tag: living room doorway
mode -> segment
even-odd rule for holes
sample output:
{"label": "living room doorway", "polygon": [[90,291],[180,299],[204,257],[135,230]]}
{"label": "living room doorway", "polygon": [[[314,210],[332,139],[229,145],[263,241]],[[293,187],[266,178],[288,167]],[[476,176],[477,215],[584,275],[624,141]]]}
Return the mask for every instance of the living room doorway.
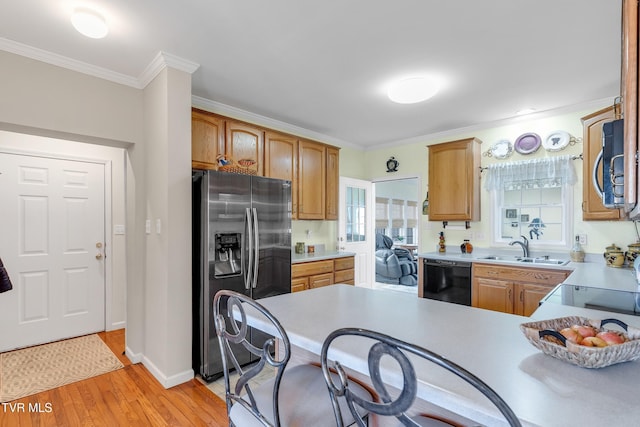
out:
{"label": "living room doorway", "polygon": [[419,200],[420,196],[419,177],[414,176],[394,179],[381,179],[373,181],[376,208],[375,217],[376,248],[375,253],[376,271],[374,288],[412,293],[417,294],[417,253],[419,246]]}

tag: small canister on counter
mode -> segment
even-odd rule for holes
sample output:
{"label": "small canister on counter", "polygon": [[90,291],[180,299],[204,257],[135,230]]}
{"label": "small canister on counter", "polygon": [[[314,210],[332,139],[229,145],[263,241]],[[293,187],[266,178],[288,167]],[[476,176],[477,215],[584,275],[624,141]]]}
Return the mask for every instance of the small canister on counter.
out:
{"label": "small canister on counter", "polygon": [[302,254],[305,252],[305,243],[303,242],[297,242],[295,248],[295,253]]}
{"label": "small canister on counter", "polygon": [[315,253],[315,246],[313,245],[309,245],[307,248],[307,252],[310,253]]}
{"label": "small canister on counter", "polygon": [[640,242],[636,242],[628,245],[628,250],[625,254],[626,259],[628,264],[630,268],[633,268],[636,259],[640,253]]}
{"label": "small canister on counter", "polygon": [[625,257],[624,253],[621,248],[614,244],[612,244],[606,248],[606,250],[603,255],[605,259],[607,267],[621,267],[624,265]]}

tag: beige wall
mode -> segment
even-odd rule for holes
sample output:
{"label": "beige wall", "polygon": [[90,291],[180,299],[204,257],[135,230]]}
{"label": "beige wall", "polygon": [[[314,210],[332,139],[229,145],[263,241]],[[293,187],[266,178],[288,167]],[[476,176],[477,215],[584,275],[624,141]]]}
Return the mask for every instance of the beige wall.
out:
{"label": "beige wall", "polygon": [[[116,201],[112,226],[126,221],[126,236],[111,237],[124,248],[118,255],[126,254],[126,261],[113,262],[114,284],[112,318],[127,323],[127,355],[135,362],[143,362],[166,388],[194,377],[191,367],[191,327],[190,200],[191,194],[190,133],[191,81],[189,74],[166,67],[144,91],[0,51],[0,91],[2,98],[0,105],[0,130],[53,139],[35,145],[19,144],[23,150],[46,145],[45,150],[69,156],[88,155],[114,161],[123,172],[113,179],[112,186]],[[146,218],[155,219],[161,219],[162,233],[146,236],[144,226]],[[105,147],[118,147],[121,151],[109,151]],[[126,299],[126,320],[123,314]]]}
{"label": "beige wall", "polygon": [[[386,170],[386,162],[392,155],[399,161],[398,176],[420,176],[421,202],[426,196],[428,176],[427,172],[428,158],[427,146],[433,144],[471,137],[476,137],[483,141],[482,153],[501,139],[507,139],[514,142],[518,136],[526,132],[536,132],[543,138],[553,131],[564,130],[576,137],[582,137],[582,127],[581,118],[608,105],[605,101],[579,111],[567,112],[551,117],[532,120],[522,119],[511,124],[455,133],[421,142],[363,152],[356,151],[341,153],[341,174],[351,177],[350,170],[357,169],[358,164],[372,165],[368,171],[367,179],[374,180],[388,177]],[[588,243],[584,248],[587,253],[598,254],[603,252],[605,247],[613,242],[622,247],[637,240],[633,221],[583,221],[581,211],[583,184],[582,174],[583,162],[578,159],[574,164],[579,181],[573,188],[573,202],[574,215],[573,234],[587,234]],[[448,244],[455,246],[465,239],[470,238],[475,247],[491,247],[492,220],[489,193],[481,188],[481,222],[472,222],[470,230],[444,230]],[[435,250],[439,232],[443,230],[441,222],[428,221],[428,217],[422,215],[420,230],[420,252],[431,252]],[[503,160],[483,156],[481,161],[483,167],[493,162],[517,161],[556,155],[579,154],[584,150],[582,144],[577,144],[559,152],[548,152],[541,147],[536,153],[529,155],[513,154],[510,158]],[[509,248],[505,244],[502,249]]]}

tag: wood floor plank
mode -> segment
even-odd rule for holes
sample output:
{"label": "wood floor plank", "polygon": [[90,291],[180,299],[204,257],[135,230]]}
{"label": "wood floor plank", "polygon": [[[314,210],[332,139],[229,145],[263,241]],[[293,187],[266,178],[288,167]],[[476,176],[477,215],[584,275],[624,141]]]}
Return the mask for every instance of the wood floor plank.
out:
{"label": "wood floor plank", "polygon": [[10,402],[15,410],[11,411],[8,405],[0,405],[0,427],[37,427],[54,426],[64,427],[141,426],[178,426],[182,427],[199,426],[228,426],[228,421],[225,402],[208,389],[205,385],[195,379],[165,390],[141,364],[133,364],[122,354],[124,350],[125,330],[119,330],[98,334],[119,358],[125,367],[119,370]]}

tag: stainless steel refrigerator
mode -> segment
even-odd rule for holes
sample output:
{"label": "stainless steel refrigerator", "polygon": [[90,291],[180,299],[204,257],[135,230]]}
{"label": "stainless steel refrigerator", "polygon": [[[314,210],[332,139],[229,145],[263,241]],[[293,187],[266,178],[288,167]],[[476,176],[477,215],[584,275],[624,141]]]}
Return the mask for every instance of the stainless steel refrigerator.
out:
{"label": "stainless steel refrigerator", "polygon": [[[212,318],[213,308],[213,297],[218,290],[225,289],[236,291],[257,299],[290,292],[291,286],[291,181],[213,171],[194,171],[192,176],[193,180],[193,322],[193,367],[207,382],[222,376],[222,361]],[[266,336],[253,329],[252,342],[260,347]],[[244,363],[251,363],[251,357],[247,350]]]}

